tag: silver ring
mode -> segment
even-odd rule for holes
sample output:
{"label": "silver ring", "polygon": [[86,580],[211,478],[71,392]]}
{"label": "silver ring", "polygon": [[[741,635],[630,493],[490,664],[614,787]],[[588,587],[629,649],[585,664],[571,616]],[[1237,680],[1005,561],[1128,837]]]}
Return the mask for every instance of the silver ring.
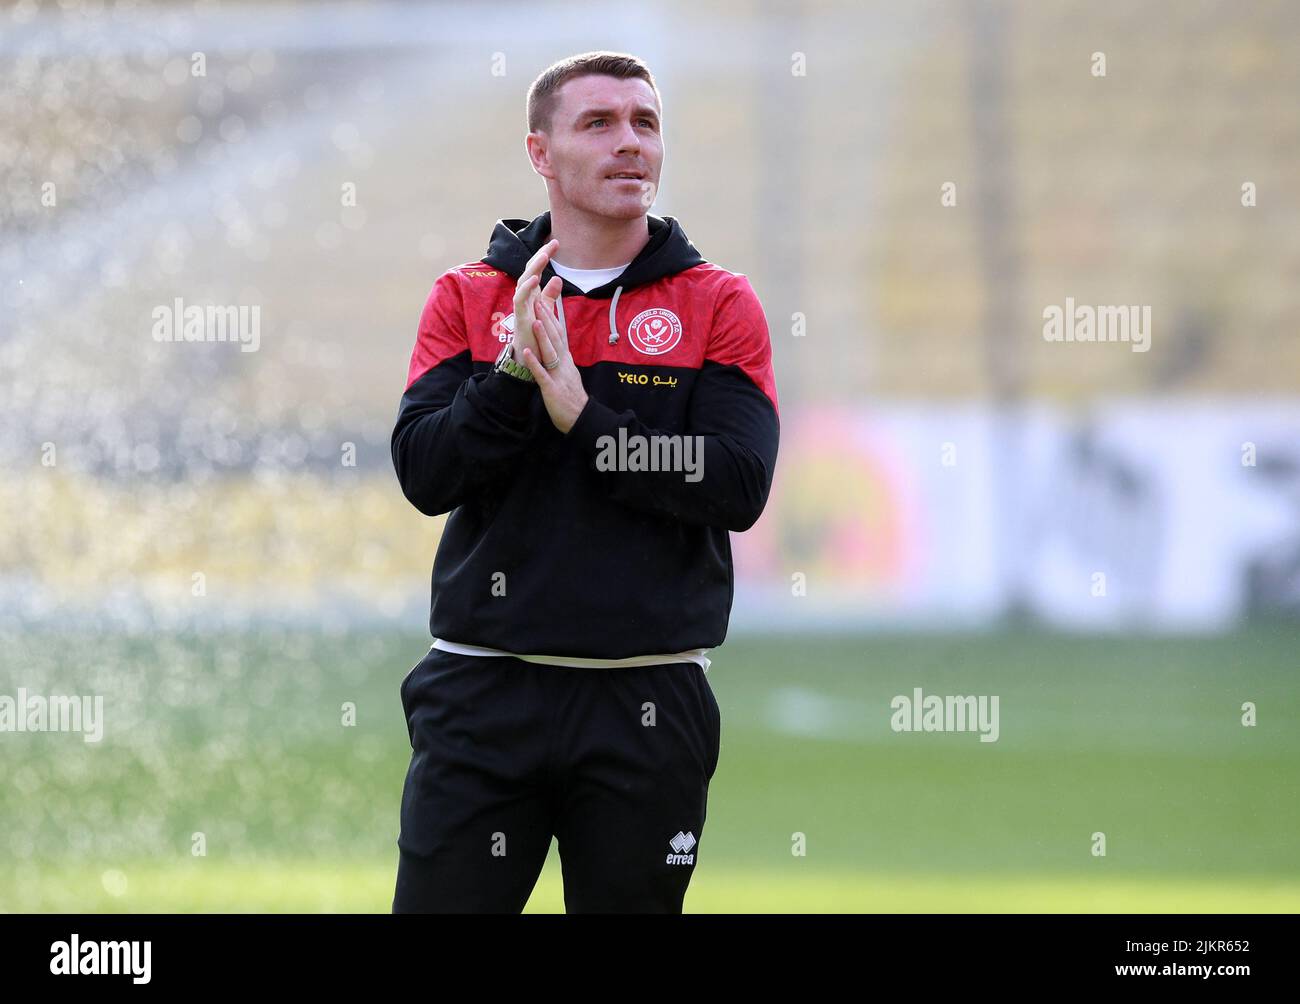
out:
{"label": "silver ring", "polygon": [[550,364],[543,364],[544,368],[549,371],[555,369],[560,363],[560,359],[557,354],[557,358]]}

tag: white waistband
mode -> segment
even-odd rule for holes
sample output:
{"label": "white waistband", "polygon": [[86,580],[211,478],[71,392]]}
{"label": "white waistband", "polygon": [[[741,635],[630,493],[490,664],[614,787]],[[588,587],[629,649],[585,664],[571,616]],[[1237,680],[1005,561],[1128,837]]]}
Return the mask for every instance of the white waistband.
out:
{"label": "white waistband", "polygon": [[430,648],[465,655],[494,657],[511,656],[524,661],[546,665],[580,668],[626,668],[657,665],[679,662],[695,662],[707,673],[712,661],[704,654],[709,650],[703,648],[672,654],[639,656],[614,659],[536,655],[525,655],[481,646],[467,645],[436,638]]}

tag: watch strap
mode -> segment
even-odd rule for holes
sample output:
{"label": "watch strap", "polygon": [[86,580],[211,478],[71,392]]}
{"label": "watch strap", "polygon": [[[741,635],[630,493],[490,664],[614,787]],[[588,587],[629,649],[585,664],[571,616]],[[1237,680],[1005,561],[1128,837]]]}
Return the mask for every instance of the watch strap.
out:
{"label": "watch strap", "polygon": [[530,383],[536,382],[530,370],[523,364],[514,360],[512,350],[514,342],[510,342],[505,345],[494,366],[494,371],[505,373],[519,380]]}

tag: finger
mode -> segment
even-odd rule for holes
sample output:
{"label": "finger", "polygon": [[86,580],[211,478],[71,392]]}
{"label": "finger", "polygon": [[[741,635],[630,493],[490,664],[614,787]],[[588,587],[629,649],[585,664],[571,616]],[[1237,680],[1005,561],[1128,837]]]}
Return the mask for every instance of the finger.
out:
{"label": "finger", "polygon": [[560,353],[566,353],[568,348],[566,338],[561,325],[555,315],[538,302],[535,306],[534,312],[536,320],[541,323],[549,342]]}
{"label": "finger", "polygon": [[523,352],[523,363],[529,370],[540,387],[544,389],[549,389],[552,380],[551,375],[540,362],[537,357],[530,348],[524,347]]}
{"label": "finger", "polygon": [[547,331],[556,347],[567,354],[569,348],[566,326],[562,319],[558,317],[556,312],[548,310],[539,310],[538,314],[545,322]]}
{"label": "finger", "polygon": [[535,316],[535,309],[538,298],[537,287],[539,281],[538,277],[531,277],[526,283],[522,284],[517,294],[519,298],[515,308],[515,337],[520,345],[535,345],[532,320]]}
{"label": "finger", "polygon": [[539,357],[545,363],[552,363],[560,356],[547,329],[545,321],[541,319],[535,319],[533,323],[533,329]]}
{"label": "finger", "polygon": [[554,276],[545,289],[539,290],[538,296],[535,298],[535,302],[539,302],[545,307],[544,311],[554,317],[557,311],[556,304],[563,285],[562,279],[558,276]]}
{"label": "finger", "polygon": [[557,309],[557,326],[560,332],[566,347],[568,342],[567,323],[564,319],[562,314]]}
{"label": "finger", "polygon": [[525,306],[534,289],[540,281],[539,276],[529,276],[521,280],[517,287],[513,302],[516,312]]}
{"label": "finger", "polygon": [[551,306],[553,307],[563,287],[563,280],[559,275],[555,275],[548,283],[546,287],[542,291],[541,295],[549,301]]}
{"label": "finger", "polygon": [[529,260],[521,274],[521,280],[540,275],[544,270],[550,257],[558,246],[558,240],[552,239],[535,253]]}
{"label": "finger", "polygon": [[526,279],[533,276],[540,276],[553,250],[552,245],[557,242],[552,241],[542,247],[530,258],[521,274],[521,279]]}

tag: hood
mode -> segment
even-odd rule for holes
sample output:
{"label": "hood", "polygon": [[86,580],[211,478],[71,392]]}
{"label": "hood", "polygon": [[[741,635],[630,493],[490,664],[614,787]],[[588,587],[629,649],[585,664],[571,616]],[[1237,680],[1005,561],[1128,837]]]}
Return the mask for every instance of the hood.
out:
{"label": "hood", "polygon": [[[592,299],[612,299],[609,314],[609,344],[617,344],[619,336],[616,318],[618,300],[623,289],[645,284],[699,265],[705,261],[695,249],[675,218],[647,215],[650,240],[617,278],[586,293],[564,278],[557,305],[560,324],[564,323],[563,296],[585,296]],[[502,219],[497,222],[490,239],[489,249],[481,261],[517,279],[530,259],[550,238],[550,212],[546,211],[531,222],[521,219]],[[545,286],[556,274],[549,262],[541,275],[541,287]]]}

